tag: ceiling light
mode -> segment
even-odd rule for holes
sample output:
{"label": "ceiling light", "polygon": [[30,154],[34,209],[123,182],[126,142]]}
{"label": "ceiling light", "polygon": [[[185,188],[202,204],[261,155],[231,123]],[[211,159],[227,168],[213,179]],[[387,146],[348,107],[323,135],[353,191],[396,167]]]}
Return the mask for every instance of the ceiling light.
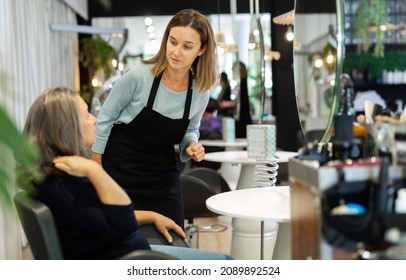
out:
{"label": "ceiling light", "polygon": [[293,41],[294,38],[294,34],[291,26],[288,26],[288,29],[286,33],[285,32],[285,36],[286,40],[290,42]]}
{"label": "ceiling light", "polygon": [[150,33],[154,32],[155,30],[155,29],[154,25],[149,25],[147,28],[147,32]]}
{"label": "ceiling light", "polygon": [[151,17],[147,17],[144,19],[144,23],[147,27],[148,26],[152,25],[153,21]]}
{"label": "ceiling light", "polygon": [[292,10],[288,12],[278,16],[273,19],[273,21],[275,24],[286,25],[293,25],[294,23],[294,10]]}

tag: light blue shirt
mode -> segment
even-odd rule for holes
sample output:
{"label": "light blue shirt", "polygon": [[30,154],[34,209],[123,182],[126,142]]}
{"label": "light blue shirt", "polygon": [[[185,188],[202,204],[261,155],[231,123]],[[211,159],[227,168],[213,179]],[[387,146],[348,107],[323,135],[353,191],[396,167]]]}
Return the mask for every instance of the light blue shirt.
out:
{"label": "light blue shirt", "polygon": [[[146,106],[154,78],[151,72],[152,66],[141,63],[139,63],[123,75],[114,85],[102,107],[97,117],[96,130],[96,141],[92,147],[92,151],[103,155],[113,124],[127,124],[133,120],[142,110]],[[153,106],[153,110],[167,117],[174,119],[179,119],[183,117],[187,92],[187,90],[181,91],[175,91],[168,88],[161,79]],[[180,144],[179,142],[180,159],[184,162],[190,159],[185,150],[186,145],[190,140],[198,142],[199,136],[199,128],[201,119],[209,100],[209,96],[208,92],[199,92],[193,90],[190,112],[189,116],[190,122],[186,132]]]}

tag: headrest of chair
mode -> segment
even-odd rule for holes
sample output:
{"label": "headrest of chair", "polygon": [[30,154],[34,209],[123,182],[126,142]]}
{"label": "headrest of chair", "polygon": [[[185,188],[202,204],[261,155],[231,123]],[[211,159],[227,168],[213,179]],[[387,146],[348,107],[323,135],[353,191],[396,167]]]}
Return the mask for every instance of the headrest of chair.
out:
{"label": "headrest of chair", "polygon": [[206,206],[206,200],[210,197],[217,194],[213,189],[208,186],[209,185],[199,178],[193,176],[185,175],[181,175],[180,179],[183,192],[184,210],[186,220],[187,219],[201,217],[209,217],[218,216],[218,215],[208,210]]}

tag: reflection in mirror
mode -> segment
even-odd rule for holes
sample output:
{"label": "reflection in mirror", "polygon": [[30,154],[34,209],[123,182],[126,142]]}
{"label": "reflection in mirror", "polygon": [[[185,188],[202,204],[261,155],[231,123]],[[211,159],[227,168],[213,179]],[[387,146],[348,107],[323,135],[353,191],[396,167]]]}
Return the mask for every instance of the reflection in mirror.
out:
{"label": "reflection in mirror", "polygon": [[296,0],[295,5],[294,28],[294,75],[296,96],[300,120],[306,141],[316,140],[306,136],[310,134],[310,131],[319,131],[317,140],[324,142],[328,141],[330,137],[330,130],[332,126],[332,120],[337,110],[338,104],[338,98],[341,86],[339,81],[339,77],[342,71],[342,65],[344,44],[342,40],[343,34],[343,0]]}
{"label": "reflection in mirror", "polygon": [[[263,13],[259,14],[262,25],[263,45],[266,55],[268,58],[265,62],[265,83],[258,82],[258,78],[262,75],[262,71],[261,67],[258,69],[259,62],[252,60],[253,54],[260,63],[264,55],[259,55],[254,45],[254,50],[249,50],[249,42],[251,29],[252,15],[248,14],[217,14],[207,15],[215,33],[219,32],[221,27],[221,32],[224,36],[224,42],[218,44],[219,64],[220,72],[225,72],[229,79],[232,92],[232,100],[238,100],[240,87],[240,76],[237,61],[243,62],[247,66],[248,76],[249,98],[252,117],[257,121],[261,117],[260,106],[261,90],[258,90],[259,85],[264,85],[266,94],[265,112],[270,114],[271,108],[270,100],[272,93],[272,79],[270,49],[270,26],[269,22],[271,17],[269,13]],[[128,28],[128,41],[119,55],[119,60],[125,60],[125,71],[140,60],[155,55],[159,47],[162,36],[167,25],[172,16],[155,16],[151,15],[147,23],[146,17],[139,16],[123,17],[96,17],[92,18],[92,26],[108,28]],[[217,99],[221,91],[220,83],[218,86],[213,88],[211,92],[211,97]],[[110,42],[110,44],[115,48],[115,42]],[[239,32],[233,32],[234,27]],[[102,38],[110,41],[109,37]]]}

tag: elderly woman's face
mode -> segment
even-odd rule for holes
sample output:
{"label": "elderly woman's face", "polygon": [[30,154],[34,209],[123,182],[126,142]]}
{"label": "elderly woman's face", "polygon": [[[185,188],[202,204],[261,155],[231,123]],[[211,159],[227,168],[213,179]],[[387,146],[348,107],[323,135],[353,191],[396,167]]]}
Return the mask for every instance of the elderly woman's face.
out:
{"label": "elderly woman's face", "polygon": [[84,100],[78,95],[77,98],[78,109],[79,113],[79,117],[81,124],[81,130],[85,148],[90,148],[93,143],[95,142],[96,136],[96,131],[95,127],[96,119],[88,110],[88,107]]}

